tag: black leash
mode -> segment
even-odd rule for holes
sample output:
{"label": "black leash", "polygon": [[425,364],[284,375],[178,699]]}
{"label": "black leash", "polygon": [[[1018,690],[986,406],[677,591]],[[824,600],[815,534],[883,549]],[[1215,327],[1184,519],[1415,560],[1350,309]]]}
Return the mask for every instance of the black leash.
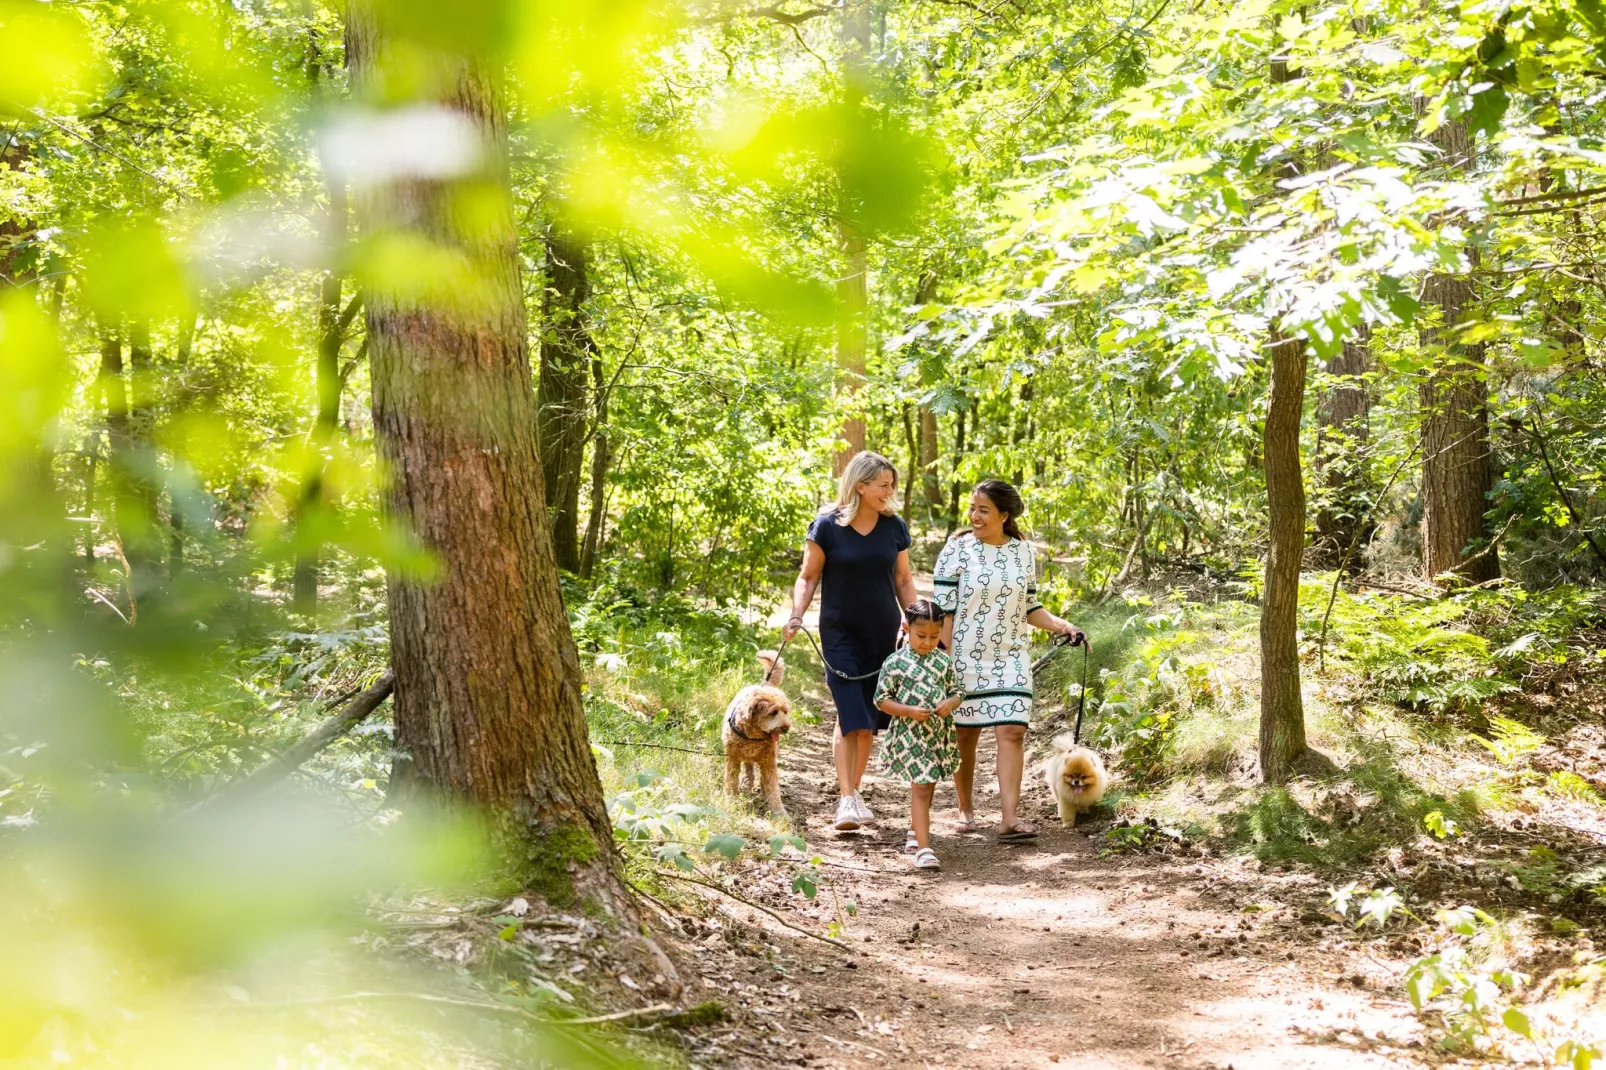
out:
{"label": "black leash", "polygon": [[[832,666],[825,657],[819,643],[807,628],[800,626],[799,632],[805,635],[813,646],[826,670],[844,681],[854,682],[861,681],[877,676],[881,667],[860,675],[850,675]],[[775,658],[763,679],[763,683],[768,684],[781,661],[781,656],[791,639],[784,636],[777,650]]]}
{"label": "black leash", "polygon": [[1031,664],[1034,677],[1064,646],[1082,646],[1084,653],[1081,678],[1081,686],[1078,698],[1078,709],[1073,730],[1073,743],[1078,745],[1084,712],[1090,647],[1084,634],[1078,639],[1063,635],[1055,636],[1050,649]]}

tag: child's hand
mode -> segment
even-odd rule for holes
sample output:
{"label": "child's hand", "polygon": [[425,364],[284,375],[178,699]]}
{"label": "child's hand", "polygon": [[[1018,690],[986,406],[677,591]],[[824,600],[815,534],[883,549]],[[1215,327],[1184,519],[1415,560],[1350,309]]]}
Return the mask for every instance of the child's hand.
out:
{"label": "child's hand", "polygon": [[906,717],[918,723],[922,723],[926,721],[933,715],[934,711],[923,708],[915,707],[909,707]]}
{"label": "child's hand", "polygon": [[962,703],[962,696],[952,696],[937,707],[934,712],[936,716],[946,717],[951,715],[956,708]]}

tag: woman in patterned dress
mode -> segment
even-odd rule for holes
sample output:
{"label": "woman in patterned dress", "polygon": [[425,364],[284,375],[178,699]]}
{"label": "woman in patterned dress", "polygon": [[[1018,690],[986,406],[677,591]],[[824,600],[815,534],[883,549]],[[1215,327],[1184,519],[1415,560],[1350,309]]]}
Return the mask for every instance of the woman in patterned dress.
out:
{"label": "woman in patterned dress", "polygon": [[934,572],[934,594],[939,605],[952,614],[944,631],[964,688],[964,700],[954,714],[961,759],[955,782],[961,814],[960,831],[975,831],[973,786],[977,743],[984,728],[992,727],[995,736],[1001,807],[1000,841],[1008,842],[1033,838],[1038,831],[1017,816],[1024,763],[1024,737],[1030,722],[1033,692],[1029,646],[1031,627],[1083,639],[1081,630],[1046,610],[1037,599],[1035,556],[1016,523],[1025,509],[1017,489],[1002,480],[988,479],[975,486],[969,508],[970,531],[954,534],[940,554]]}

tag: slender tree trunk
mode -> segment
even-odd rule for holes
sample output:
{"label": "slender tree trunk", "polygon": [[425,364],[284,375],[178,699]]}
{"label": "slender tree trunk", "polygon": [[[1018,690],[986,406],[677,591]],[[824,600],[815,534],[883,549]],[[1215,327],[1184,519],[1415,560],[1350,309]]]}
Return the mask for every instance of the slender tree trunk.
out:
{"label": "slender tree trunk", "polygon": [[581,566],[578,530],[579,493],[585,446],[588,365],[594,350],[584,307],[591,294],[586,246],[553,224],[543,237],[546,278],[542,301],[544,322],[541,347],[538,404],[541,455],[547,508],[552,524],[554,548],[559,567],[575,573]]}
{"label": "slender tree trunk", "polygon": [[121,334],[116,323],[102,322],[100,330],[100,361],[97,381],[104,406],[108,461],[112,494],[111,527],[129,569],[125,581],[130,604],[129,620],[137,620],[139,597],[138,585],[145,577],[134,575],[135,561],[127,549],[141,545],[142,532],[148,523],[135,482],[137,455],[130,429],[130,405]]}
{"label": "slender tree trunk", "polygon": [[592,386],[595,414],[595,423],[592,439],[592,449],[589,512],[581,552],[579,572],[582,578],[590,579],[594,574],[606,513],[607,476],[612,459],[613,451],[608,422],[608,387],[600,354],[593,349],[591,360]]}
{"label": "slender tree trunk", "polygon": [[[843,273],[837,285],[838,299],[836,349],[838,369],[844,374],[844,386],[850,405],[854,403],[866,375],[867,331],[867,243],[851,221],[844,219],[838,225],[843,254]],[[865,449],[865,425],[861,416],[853,415],[844,418],[839,437],[845,444],[839,449],[835,459],[835,469],[839,474],[855,454]]]}
{"label": "slender tree trunk", "polygon": [[1354,340],[1345,342],[1341,351],[1329,360],[1326,371],[1335,379],[1318,402],[1318,429],[1315,465],[1325,492],[1325,502],[1315,517],[1317,536],[1313,550],[1317,562],[1324,568],[1339,568],[1348,555],[1348,568],[1358,569],[1358,563],[1349,548],[1364,542],[1373,527],[1365,491],[1365,458],[1369,435],[1370,392],[1363,377],[1371,369],[1370,334],[1364,327]]}
{"label": "slender tree trunk", "polygon": [[[1439,324],[1421,329],[1420,344],[1425,351],[1443,349],[1443,360],[1419,385],[1422,420],[1423,567],[1427,579],[1452,571],[1475,583],[1499,577],[1498,551],[1483,552],[1489,536],[1485,516],[1493,481],[1488,428],[1488,390],[1484,370],[1484,346],[1464,346],[1455,341],[1455,328],[1474,316],[1475,295],[1470,276],[1459,274],[1432,274],[1425,281],[1422,304],[1439,309]],[[1451,167],[1471,171],[1474,152],[1473,140],[1463,123],[1448,120],[1431,136]]]}
{"label": "slender tree trunk", "polygon": [[[1290,338],[1274,329],[1268,340],[1270,371],[1269,403],[1263,433],[1263,461],[1268,503],[1268,545],[1260,624],[1261,666],[1261,702],[1258,749],[1262,781],[1272,784],[1284,782],[1307,748],[1303,712],[1298,645],[1298,594],[1304,544],[1306,509],[1300,453],[1300,434],[1307,369],[1304,338]],[[1271,62],[1271,82],[1285,83],[1298,78],[1300,72],[1289,67],[1285,59],[1277,58]]]}
{"label": "slender tree trunk", "polygon": [[[416,179],[377,187],[357,199],[370,232],[405,232],[450,251],[475,273],[475,286],[420,299],[415,288],[378,279],[365,293],[376,443],[391,478],[387,506],[413,529],[439,563],[431,579],[391,572],[388,584],[397,748],[408,756],[396,764],[393,780],[403,798],[443,797],[475,804],[486,814],[528,889],[557,905],[595,898],[603,908],[634,914],[622,884],[582,708],[580,666],[561,598],[544,500],[515,224],[507,170],[506,111],[493,79],[471,60],[429,56],[430,43],[413,39],[402,50],[414,72],[422,56],[439,61],[424,85],[439,87],[435,103],[458,114],[478,131],[486,159],[461,181]],[[373,10],[356,1],[348,7],[347,54],[356,86],[375,96],[396,57]]]}
{"label": "slender tree trunk", "polygon": [[[316,610],[320,577],[320,534],[305,530],[306,522],[328,508],[325,489],[328,450],[339,429],[343,379],[340,366],[340,356],[348,324],[342,314],[344,279],[337,266],[328,268],[320,281],[317,318],[318,344],[315,378],[317,407],[310,444],[314,469],[308,474],[301,490],[297,519],[299,548],[293,578],[293,603],[302,613]],[[323,218],[323,246],[332,263],[337,263],[346,239],[347,194],[343,181],[326,175],[328,203]]]}
{"label": "slender tree trunk", "polygon": [[1261,701],[1259,752],[1262,779],[1267,783],[1282,783],[1306,749],[1297,636],[1298,595],[1306,516],[1299,441],[1306,369],[1303,338],[1272,337],[1270,399],[1264,428],[1263,445],[1268,505],[1268,548],[1260,625],[1261,659]]}
{"label": "slender tree trunk", "polygon": [[[168,579],[176,578],[185,568],[185,513],[194,507],[193,470],[186,461],[175,456],[172,460],[173,473],[167,482],[169,530],[168,535]],[[180,370],[189,367],[198,323],[194,318],[187,318],[179,329],[175,353],[175,364]],[[185,474],[183,479],[178,478],[181,470]]]}
{"label": "slender tree trunk", "polygon": [[[868,344],[868,244],[860,217],[857,191],[840,181],[837,227],[841,253],[837,293],[836,358],[849,407],[856,407],[856,397],[865,379]],[[844,102],[849,110],[861,107],[868,84],[870,45],[869,0],[844,0],[841,36],[843,51],[842,87]],[[834,468],[839,475],[853,455],[865,449],[865,424],[859,415],[845,417],[838,436],[844,444],[835,455]]]}
{"label": "slender tree trunk", "polygon": [[919,468],[919,446],[909,403],[905,402],[901,405],[900,413],[909,459],[909,485],[904,488],[903,503],[903,518],[907,527],[912,523],[912,506],[915,495],[913,481]]}
{"label": "slender tree trunk", "polygon": [[965,450],[966,426],[967,410],[959,409],[955,416],[955,444],[953,458],[953,477],[950,486],[949,521],[949,534],[960,526],[960,504],[961,484],[959,478],[959,469]]}
{"label": "slender tree trunk", "polygon": [[937,468],[940,444],[936,413],[927,405],[921,404],[919,408],[919,461],[924,497],[933,511],[941,507],[942,503],[941,485]]}

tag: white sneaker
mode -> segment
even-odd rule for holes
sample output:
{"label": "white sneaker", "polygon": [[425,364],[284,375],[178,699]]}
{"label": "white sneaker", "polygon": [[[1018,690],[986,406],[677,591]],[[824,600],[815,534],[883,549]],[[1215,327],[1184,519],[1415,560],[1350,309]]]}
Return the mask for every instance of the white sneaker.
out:
{"label": "white sneaker", "polygon": [[840,831],[849,831],[858,829],[861,825],[861,820],[859,814],[859,808],[855,803],[854,796],[843,796],[839,801],[834,822],[833,828]]}
{"label": "white sneaker", "polygon": [[875,813],[865,804],[860,794],[855,793],[852,797],[860,821],[864,823],[872,823],[876,821]]}

